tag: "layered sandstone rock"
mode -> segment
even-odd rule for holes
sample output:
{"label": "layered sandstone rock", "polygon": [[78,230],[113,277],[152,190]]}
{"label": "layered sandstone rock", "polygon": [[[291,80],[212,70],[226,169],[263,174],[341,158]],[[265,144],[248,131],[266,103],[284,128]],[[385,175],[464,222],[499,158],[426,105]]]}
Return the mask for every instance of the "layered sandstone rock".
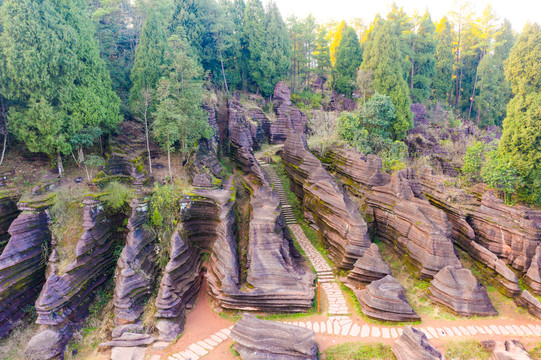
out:
{"label": "layered sandstone rock", "polygon": [[436,360],[443,359],[442,354],[430,344],[425,334],[422,332],[410,326],[406,326],[401,336],[392,346],[392,350],[398,360],[410,360],[414,359],[419,360]]}
{"label": "layered sandstone rock", "polygon": [[149,218],[149,206],[148,201],[134,199],[130,205],[132,210],[127,225],[129,232],[126,238],[126,243],[117,262],[117,267],[115,273],[116,280],[113,300],[115,316],[115,322],[120,325],[137,322],[143,312],[145,302],[149,297],[154,284],[158,269],[157,265],[156,236],[145,226]]}
{"label": "layered sandstone rock", "polygon": [[382,171],[381,159],[373,155],[364,156],[353,150],[345,148],[337,148],[330,152],[331,167],[345,184],[347,188],[360,202],[366,219],[373,222],[375,234],[379,239],[394,245],[396,249],[408,255],[407,259],[420,270],[420,277],[432,277],[445,266],[462,267],[454,250],[451,238],[451,228],[448,223],[446,213],[432,206],[429,202],[421,193],[421,186],[413,172],[408,169],[395,172],[392,177]]}
{"label": "layered sandstone rock", "polygon": [[[85,317],[91,300],[96,293],[97,288],[111,277],[115,265],[114,248],[119,242],[120,237],[115,231],[122,226],[123,217],[107,213],[100,201],[88,198],[83,201],[83,225],[84,231],[75,248],[75,260],[63,270],[58,270],[54,265],[55,261],[50,261],[53,269],[49,269],[50,275],[47,279],[36,302],[37,319],[36,323],[42,325],[40,332],[34,336],[38,339],[42,337],[44,331],[53,331],[57,332],[58,341],[41,345],[47,347],[47,353],[53,353],[57,350],[62,350],[76,328]],[[33,344],[39,344],[39,342],[30,342],[26,350],[28,354],[43,350],[36,349]],[[57,258],[56,250],[53,248],[50,259]],[[41,360],[53,358],[49,357]]]}
{"label": "layered sandstone rock", "polygon": [[347,282],[351,285],[355,287],[366,285],[374,281],[379,280],[390,274],[391,276],[391,270],[381,257],[379,250],[376,244],[371,244],[369,248],[364,253],[355,263],[353,268],[347,277]]}
{"label": "layered sandstone rock", "polygon": [[0,257],[0,338],[4,337],[25,314],[25,308],[34,303],[45,280],[45,249],[49,248],[51,240],[51,234],[49,229],[50,219],[48,209],[54,202],[55,196],[54,192],[35,195],[30,195],[22,198],[18,204],[18,208],[21,212],[9,227],[8,233],[10,238]]}
{"label": "layered sandstone rock", "polygon": [[387,276],[370,284],[364,290],[355,290],[354,292],[360,304],[364,314],[373,318],[381,320],[394,321],[416,321],[421,319],[419,317],[406,300],[403,288],[393,276],[387,274]]}
{"label": "layered sandstone rock", "polygon": [[452,310],[453,312],[463,316],[471,316],[475,315],[484,316],[496,316],[498,313],[494,308],[488,296],[485,288],[479,284],[469,269],[458,269],[448,266],[439,271],[432,281],[428,291],[428,295],[431,300]]}
{"label": "layered sandstone rock", "polygon": [[188,167],[188,172],[191,178],[193,187],[211,187],[221,185],[223,178],[223,170],[216,154],[216,150],[210,141],[204,139],[200,139],[198,149]]}
{"label": "layered sandstone rock", "polygon": [[240,355],[243,360],[314,360],[318,359],[318,350],[314,331],[310,329],[271,321],[257,319],[254,315],[246,314],[238,321],[232,329],[230,336],[236,342],[234,348]]}
{"label": "layered sandstone rock", "polygon": [[535,294],[541,295],[541,243],[536,249],[534,257],[532,258],[530,266],[525,276],[525,281]]}
{"label": "layered sandstone rock", "polygon": [[269,135],[269,142],[272,144],[284,143],[286,141],[288,130],[293,130],[299,133],[304,133],[307,120],[307,116],[294,106],[291,101],[289,88],[283,81],[279,81],[276,85],[274,92],[274,109],[277,116],[276,120],[270,123]]}
{"label": "layered sandstone rock", "polygon": [[533,315],[540,319],[541,319],[541,302],[528,291],[524,290],[519,297],[514,300],[518,305],[523,307],[527,309]]}
{"label": "layered sandstone rock", "polygon": [[314,295],[313,285],[314,275],[301,258],[296,258],[293,243],[280,213],[278,196],[266,185],[256,190],[250,203],[251,209],[248,250],[246,260],[246,284],[240,282],[240,270],[237,246],[237,237],[234,210],[230,200],[223,197],[217,201],[220,210],[219,221],[216,228],[216,240],[213,244],[210,261],[210,269],[207,275],[210,293],[223,308],[275,312],[301,312],[310,309]]}
{"label": "layered sandstone rock", "polygon": [[20,213],[17,207],[17,202],[19,198],[14,189],[7,189],[0,191],[0,253],[4,248],[8,241],[10,236],[8,232],[10,226],[13,221]]}
{"label": "layered sandstone rock", "polygon": [[170,246],[170,259],[164,270],[164,274],[161,281],[156,304],[157,311],[155,315],[157,319],[156,326],[160,333],[160,340],[168,341],[172,341],[176,338],[183,332],[186,316],[186,309],[191,307],[195,301],[196,297],[201,285],[201,263],[199,251],[181,236],[182,233],[186,237],[182,230],[178,230],[172,235]]}
{"label": "layered sandstone rock", "polygon": [[523,345],[517,340],[513,339],[504,341],[487,340],[483,340],[481,343],[482,347],[492,352],[492,359],[497,360],[531,360],[532,358],[527,351]]}
{"label": "layered sandstone rock", "polygon": [[302,201],[308,218],[312,220],[318,228],[325,245],[329,250],[329,255],[338,267],[342,269],[352,269],[355,262],[365,251],[370,245],[367,226],[360,214],[357,207],[334,180],[332,176],[325,170],[317,158],[309,152],[304,135],[290,131],[282,155],[286,172],[291,180],[291,188]]}

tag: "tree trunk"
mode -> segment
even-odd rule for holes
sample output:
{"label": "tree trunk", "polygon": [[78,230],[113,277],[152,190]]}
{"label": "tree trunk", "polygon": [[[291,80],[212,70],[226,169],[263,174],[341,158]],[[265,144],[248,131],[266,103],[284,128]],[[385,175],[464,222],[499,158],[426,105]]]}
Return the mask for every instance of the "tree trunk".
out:
{"label": "tree trunk", "polygon": [[64,170],[63,166],[62,159],[60,152],[61,151],[57,151],[57,158],[58,168],[58,172],[61,177],[64,175]]}
{"label": "tree trunk", "polygon": [[79,146],[78,149],[78,162],[80,163],[84,162],[84,154],[82,146]]}
{"label": "tree trunk", "polygon": [[413,55],[415,52],[415,41],[414,39],[412,46],[412,53],[411,70],[411,84],[410,88],[413,89],[414,85],[414,79],[413,81],[414,75],[414,65],[415,61]]}
{"label": "tree trunk", "polygon": [[168,155],[168,161],[169,175],[171,183],[172,183],[172,179],[173,179],[171,166],[170,151],[170,146],[168,146],[168,151],[167,149]]}
{"label": "tree trunk", "polygon": [[4,134],[3,146],[2,153],[0,159],[0,166],[3,163],[6,149],[7,147],[7,133]]}
{"label": "tree trunk", "polygon": [[230,97],[230,95],[226,78],[223,61],[222,52],[220,48],[219,50],[220,60],[224,83],[226,90],[228,98]]}
{"label": "tree trunk", "polygon": [[[455,88],[455,108],[459,107],[458,106],[459,97],[460,89],[459,78],[461,75],[459,76],[459,67],[460,53],[461,33],[461,24],[459,24],[458,35],[457,49],[456,62],[456,66],[457,66],[455,74],[456,79],[455,80],[456,87]],[[461,66],[460,69],[461,71]]]}
{"label": "tree trunk", "polygon": [[468,120],[471,118],[471,114],[475,96],[477,82],[478,80],[478,74],[479,66],[483,58],[484,50],[480,55],[480,60],[477,66],[476,70],[476,74],[474,82],[474,86],[471,100],[470,105],[469,111]]}
{"label": "tree trunk", "polygon": [[145,110],[145,130],[146,144],[148,156],[149,168],[149,173],[152,174],[152,165],[151,154],[149,144],[149,133],[148,120],[147,115]]}

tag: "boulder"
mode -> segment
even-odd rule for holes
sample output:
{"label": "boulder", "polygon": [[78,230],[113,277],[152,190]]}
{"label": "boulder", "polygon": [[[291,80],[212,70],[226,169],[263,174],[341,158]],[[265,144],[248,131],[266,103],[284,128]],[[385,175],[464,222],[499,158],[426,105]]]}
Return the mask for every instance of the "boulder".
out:
{"label": "boulder", "polygon": [[301,134],[290,131],[282,153],[285,170],[291,181],[291,188],[302,201],[305,209],[307,219],[311,219],[319,230],[323,243],[329,250],[329,256],[340,269],[348,270],[352,269],[354,264],[370,245],[366,223],[358,211],[357,207],[343,191],[330,174],[325,170],[320,162],[308,149],[305,136]]}
{"label": "boulder", "polygon": [[536,295],[541,295],[541,244],[537,246],[535,254],[531,261],[530,267],[529,267],[524,279],[526,283]]}
{"label": "boulder", "polygon": [[430,344],[425,334],[422,332],[410,326],[406,326],[400,338],[396,340],[391,349],[398,360],[436,360],[444,358],[440,352]]}
{"label": "boulder", "polygon": [[489,340],[485,340],[481,341],[482,347],[492,352],[492,359],[497,360],[528,360],[532,359],[522,344],[518,340],[512,339],[511,340],[501,341]]}
{"label": "boulder", "polygon": [[145,226],[149,219],[149,201],[134,199],[131,204],[131,215],[128,220],[127,227],[129,231],[127,236],[125,245],[117,262],[115,287],[113,300],[115,316],[115,323],[120,324],[135,323],[143,313],[145,303],[148,299],[152,291],[158,270],[156,247],[156,235]]}
{"label": "boulder", "polygon": [[475,315],[482,316],[495,316],[498,314],[491,302],[484,287],[480,285],[469,269],[458,269],[448,266],[439,271],[432,281],[428,291],[429,298],[434,302],[448,308],[452,311],[462,316],[471,316]]}
{"label": "boulder", "polygon": [[358,202],[366,220],[372,223],[373,231],[378,238],[395,247],[398,251],[407,255],[406,259],[419,270],[419,277],[424,278],[431,278],[445,266],[452,266],[460,268],[461,264],[455,252],[451,238],[452,230],[445,213],[431,205],[421,192],[421,186],[415,173],[409,169],[400,170],[390,176],[382,171],[382,162],[379,157],[372,155],[365,156],[349,148],[334,148],[329,152],[328,159],[330,167],[345,186],[349,193],[353,195]]}
{"label": "boulder", "polygon": [[541,301],[535,297],[528,291],[524,290],[519,297],[514,300],[518,305],[528,309],[529,312],[534,316],[541,319]]}
{"label": "boulder", "polygon": [[254,315],[246,314],[232,328],[230,336],[236,342],[234,348],[240,355],[241,359],[246,360],[314,360],[318,359],[318,350],[314,331],[310,329],[300,327],[271,321],[257,319]]}
{"label": "boulder", "polygon": [[290,98],[290,89],[283,81],[279,81],[275,86],[274,95],[274,109],[277,116],[277,119],[270,123],[269,134],[269,142],[272,144],[284,143],[286,141],[288,130],[293,130],[299,133],[304,133],[308,117],[293,105]]}
{"label": "boulder", "polygon": [[153,337],[147,334],[124,332],[121,336],[117,338],[107,342],[99,344],[100,347],[129,347],[146,346],[152,344],[155,340]]}
{"label": "boulder", "polygon": [[353,286],[357,287],[359,286],[366,285],[374,281],[379,280],[390,274],[391,276],[391,270],[381,257],[379,250],[376,244],[372,243],[368,249],[364,253],[355,263],[353,268],[347,277],[347,282]]}
{"label": "boulder", "polygon": [[416,321],[421,319],[419,317],[406,300],[403,288],[394,277],[388,275],[381,279],[370,283],[364,290],[354,290],[355,295],[359,301],[364,314],[373,318],[381,320],[394,321],[402,322],[403,321]]}
{"label": "boulder", "polygon": [[58,355],[63,353],[64,349],[64,339],[61,333],[52,329],[47,329],[36,334],[26,345],[24,353],[27,360],[34,360],[55,359]]}
{"label": "boulder", "polygon": [[55,193],[46,192],[38,195],[28,195],[22,198],[17,206],[20,212],[10,225],[8,231],[10,237],[0,257],[0,338],[5,337],[25,314],[25,308],[35,302],[41,288],[45,281],[45,257],[44,248],[49,248],[51,242],[50,219],[48,208],[55,202]]}

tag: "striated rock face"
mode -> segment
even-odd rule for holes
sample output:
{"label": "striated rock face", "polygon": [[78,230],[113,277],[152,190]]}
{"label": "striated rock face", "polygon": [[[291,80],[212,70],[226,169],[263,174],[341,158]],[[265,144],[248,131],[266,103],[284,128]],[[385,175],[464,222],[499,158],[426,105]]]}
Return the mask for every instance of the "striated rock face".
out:
{"label": "striated rock face", "polygon": [[456,269],[449,266],[444,268],[434,277],[428,290],[428,295],[431,300],[450,309],[454,312],[462,316],[470,316],[474,315],[485,316],[496,316],[498,313],[494,308],[488,296],[485,288],[479,284],[469,269]]}
{"label": "striated rock face", "polygon": [[329,250],[329,255],[338,267],[342,269],[352,269],[355,262],[365,251],[370,245],[367,226],[354,204],[347,195],[343,193],[340,187],[323,167],[317,158],[307,150],[306,140],[303,134],[300,134],[290,131],[282,153],[286,172],[291,180],[291,188],[303,202],[308,219],[310,217],[318,228],[324,243]]}
{"label": "striated rock face", "polygon": [[199,142],[199,146],[194,158],[189,165],[188,170],[189,175],[192,181],[192,185],[196,187],[212,187],[221,184],[223,177],[223,169],[217,157],[215,148],[210,141],[202,138]]}
{"label": "striated rock face", "polygon": [[430,344],[425,334],[422,332],[410,326],[406,326],[401,336],[392,346],[392,351],[398,360],[409,360],[413,359],[420,360],[434,360],[443,359],[442,354]]}
{"label": "striated rock face", "polygon": [[10,226],[12,222],[16,219],[20,212],[17,207],[17,202],[19,197],[14,190],[7,189],[0,191],[0,253],[4,248],[8,241],[10,236],[8,232]]}
{"label": "striated rock face", "polygon": [[432,277],[445,266],[462,267],[455,253],[451,237],[452,232],[445,213],[431,205],[427,199],[421,194],[421,186],[413,172],[408,169],[398,171],[391,176],[382,172],[381,159],[372,155],[364,156],[353,150],[344,148],[338,148],[330,151],[331,167],[345,184],[350,193],[354,195],[360,202],[366,219],[373,222],[374,230],[377,237],[393,245],[400,251],[408,255],[408,260],[419,269],[421,277]]}
{"label": "striated rock face", "polygon": [[524,290],[519,297],[514,300],[518,305],[527,308],[530,313],[540,319],[541,319],[541,302],[528,291]]}
{"label": "striated rock face", "polygon": [[8,231],[10,238],[0,257],[0,338],[4,337],[25,314],[25,307],[34,303],[45,280],[45,268],[44,249],[48,249],[51,239],[51,234],[49,230],[50,218],[48,208],[54,201],[54,192],[22,198],[17,207],[22,211],[11,224]]}
{"label": "striated rock face", "polygon": [[355,294],[360,303],[363,313],[373,318],[390,321],[416,321],[421,319],[419,317],[406,300],[403,288],[394,277],[388,275],[381,279],[370,283],[364,290],[354,290]]}
{"label": "striated rock face", "polygon": [[165,268],[164,274],[161,281],[156,304],[157,311],[155,315],[157,319],[156,326],[160,333],[160,340],[168,341],[172,341],[183,332],[186,315],[186,308],[191,307],[195,301],[196,296],[200,288],[202,278],[200,274],[201,270],[201,263],[199,253],[189,242],[185,241],[181,235],[184,232],[176,230],[171,239],[171,256],[169,261]]}
{"label": "striated rock face", "polygon": [[293,130],[299,133],[304,133],[307,120],[307,116],[294,106],[291,101],[289,88],[283,81],[279,81],[276,85],[274,92],[274,109],[277,115],[277,119],[274,122],[270,123],[269,135],[269,142],[272,144],[284,143],[286,141],[288,130]]}
{"label": "striated rock face", "polygon": [[356,287],[369,284],[370,283],[381,279],[388,275],[391,275],[391,271],[387,264],[382,259],[376,244],[372,243],[370,246],[359,259],[355,262],[354,267],[348,275],[347,278],[348,283]]}
{"label": "striated rock face", "polygon": [[453,238],[454,242],[462,248],[476,260],[485,266],[487,271],[491,273],[492,277],[500,292],[511,297],[518,296],[521,290],[518,284],[518,279],[515,273],[507,266],[503,260],[477,242],[477,237],[475,231],[470,225],[472,218],[480,206],[479,200],[472,195],[468,194],[464,191],[453,186],[453,179],[443,176],[439,176],[433,175],[431,168],[425,167],[420,173],[419,177],[422,187],[423,193],[433,205],[445,211],[452,227]]}
{"label": "striated rock face", "polygon": [[535,294],[541,295],[541,243],[536,249],[535,255],[532,259],[530,266],[525,276],[525,281]]}
{"label": "striated rock face", "polygon": [[158,270],[156,262],[157,256],[155,247],[156,241],[156,237],[145,225],[149,218],[149,214],[148,203],[144,201],[133,200],[131,204],[131,215],[128,221],[127,226],[129,232],[126,239],[126,244],[122,251],[118,260],[115,275],[116,281],[113,300],[115,316],[115,322],[120,325],[136,322],[142,314],[144,307],[144,303],[150,295]]}
{"label": "striated rock face", "polygon": [[[47,346],[47,351],[52,353],[54,348],[63,350],[73,331],[84,318],[87,312],[89,304],[97,288],[109,279],[114,269],[114,250],[119,236],[115,233],[116,229],[122,225],[123,216],[112,216],[104,211],[103,205],[99,201],[92,199],[84,199],[83,204],[83,225],[84,231],[75,248],[75,260],[62,272],[52,268],[51,274],[47,279],[36,302],[37,319],[36,323],[42,325],[41,330],[34,338],[41,338],[43,331],[54,331],[58,333],[58,342],[53,342],[41,346]],[[37,350],[34,346],[35,342],[30,342],[25,351],[29,354]],[[51,257],[56,257],[54,248]],[[49,357],[42,360],[53,358]]]}
{"label": "striated rock face", "polygon": [[230,157],[236,162],[240,169],[247,173],[254,173],[261,181],[265,178],[252,151],[257,143],[256,137],[257,131],[252,123],[249,122],[247,118],[244,110],[239,102],[235,100],[230,100],[228,105],[229,115],[229,120],[228,125],[230,145]]}
{"label": "striated rock face", "polygon": [[221,220],[216,229],[216,240],[211,251],[210,269],[207,275],[210,293],[220,304],[223,308],[275,312],[298,312],[307,311],[310,307],[314,296],[313,283],[315,276],[302,260],[294,257],[293,243],[280,214],[278,197],[267,185],[255,191],[251,204],[251,212],[249,234],[249,242],[246,261],[247,284],[241,284],[234,210],[230,201],[222,198],[219,202]]}
{"label": "striated rock face", "polygon": [[248,314],[244,314],[241,320],[236,323],[232,329],[230,336],[235,342],[234,349],[238,352],[243,360],[318,360],[318,352],[315,334],[313,330],[296,326],[270,321],[257,319],[254,315]]}
{"label": "striated rock face", "polygon": [[492,352],[492,359],[497,360],[528,360],[532,359],[532,358],[522,344],[518,340],[513,339],[504,341],[486,340],[481,341],[482,347]]}

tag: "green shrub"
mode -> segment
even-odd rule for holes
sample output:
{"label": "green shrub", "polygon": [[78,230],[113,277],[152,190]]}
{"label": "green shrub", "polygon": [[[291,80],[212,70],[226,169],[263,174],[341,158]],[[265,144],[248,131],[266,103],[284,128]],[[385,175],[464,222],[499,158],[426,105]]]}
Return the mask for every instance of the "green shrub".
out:
{"label": "green shrub", "polygon": [[507,153],[500,154],[497,150],[493,150],[486,154],[487,159],[481,170],[481,175],[485,183],[492,188],[502,192],[504,195],[505,202],[509,205],[511,202],[511,195],[516,192],[519,187],[523,185],[523,180],[519,173],[511,156]]}
{"label": "green shrub", "polygon": [[295,93],[291,95],[291,100],[295,105],[301,109],[311,108],[314,109],[320,109],[322,104],[323,96],[321,93],[315,93],[309,90],[305,90],[299,93]]}
{"label": "green shrub", "polygon": [[484,143],[480,141],[475,141],[472,145],[468,146],[464,158],[464,164],[462,168],[463,173],[470,181],[477,182],[481,180],[481,169],[485,158],[486,148]]}
{"label": "green shrub", "polygon": [[115,181],[109,183],[105,189],[105,193],[102,198],[107,208],[114,212],[118,212],[126,209],[129,204],[129,202],[133,197],[133,191],[125,185]]}

